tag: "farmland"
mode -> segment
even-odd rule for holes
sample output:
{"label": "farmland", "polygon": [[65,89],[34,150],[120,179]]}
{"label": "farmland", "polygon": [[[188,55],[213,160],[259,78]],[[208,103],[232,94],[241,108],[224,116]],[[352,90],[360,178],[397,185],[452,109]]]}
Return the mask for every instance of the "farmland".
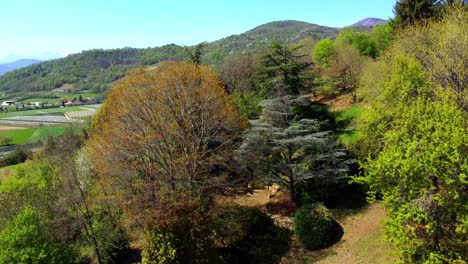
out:
{"label": "farmland", "polygon": [[65,131],[66,127],[60,126],[62,127],[42,127],[30,128],[14,130],[4,130],[0,131],[0,139],[9,138],[12,140],[8,143],[14,145],[29,143],[34,143],[39,141],[46,140],[50,136],[56,136],[61,134]]}

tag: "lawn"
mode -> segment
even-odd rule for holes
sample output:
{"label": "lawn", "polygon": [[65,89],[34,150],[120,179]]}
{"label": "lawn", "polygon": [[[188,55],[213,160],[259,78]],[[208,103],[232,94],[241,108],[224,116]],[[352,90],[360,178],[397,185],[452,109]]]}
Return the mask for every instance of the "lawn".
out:
{"label": "lawn", "polygon": [[8,130],[0,131],[0,139],[9,138],[13,140],[9,143],[14,145],[19,144],[32,143],[45,140],[50,136],[57,136],[63,134],[66,128],[67,127],[41,127],[37,128],[32,128],[13,130]]}

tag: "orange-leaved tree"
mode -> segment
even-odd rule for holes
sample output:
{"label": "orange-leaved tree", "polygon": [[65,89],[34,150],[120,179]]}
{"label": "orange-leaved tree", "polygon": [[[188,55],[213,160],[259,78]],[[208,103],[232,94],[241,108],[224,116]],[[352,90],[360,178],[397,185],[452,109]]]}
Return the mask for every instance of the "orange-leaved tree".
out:
{"label": "orange-leaved tree", "polygon": [[167,217],[176,200],[187,199],[201,194],[204,188],[210,185],[214,167],[228,157],[235,139],[239,136],[244,124],[241,118],[235,111],[221,82],[208,67],[177,62],[162,63],[153,70],[141,68],[134,71],[116,84],[109,94],[106,102],[92,123],[90,131],[91,135],[88,148],[102,182],[121,203],[126,213],[127,224],[141,231],[149,226],[168,221]]}

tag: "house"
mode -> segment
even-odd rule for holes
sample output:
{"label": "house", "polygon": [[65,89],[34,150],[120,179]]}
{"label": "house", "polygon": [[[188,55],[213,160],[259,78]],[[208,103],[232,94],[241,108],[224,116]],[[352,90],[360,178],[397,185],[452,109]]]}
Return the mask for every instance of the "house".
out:
{"label": "house", "polygon": [[16,102],[14,101],[3,101],[1,105],[4,106],[8,106],[15,105]]}
{"label": "house", "polygon": [[42,102],[31,102],[30,104],[36,107],[43,107],[44,103]]}

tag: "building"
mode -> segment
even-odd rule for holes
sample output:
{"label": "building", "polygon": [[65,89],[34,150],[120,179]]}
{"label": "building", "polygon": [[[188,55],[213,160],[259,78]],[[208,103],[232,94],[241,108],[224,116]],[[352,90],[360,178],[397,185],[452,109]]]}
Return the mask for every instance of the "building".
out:
{"label": "building", "polygon": [[4,101],[0,104],[3,106],[9,106],[14,105],[17,103],[14,101]]}

